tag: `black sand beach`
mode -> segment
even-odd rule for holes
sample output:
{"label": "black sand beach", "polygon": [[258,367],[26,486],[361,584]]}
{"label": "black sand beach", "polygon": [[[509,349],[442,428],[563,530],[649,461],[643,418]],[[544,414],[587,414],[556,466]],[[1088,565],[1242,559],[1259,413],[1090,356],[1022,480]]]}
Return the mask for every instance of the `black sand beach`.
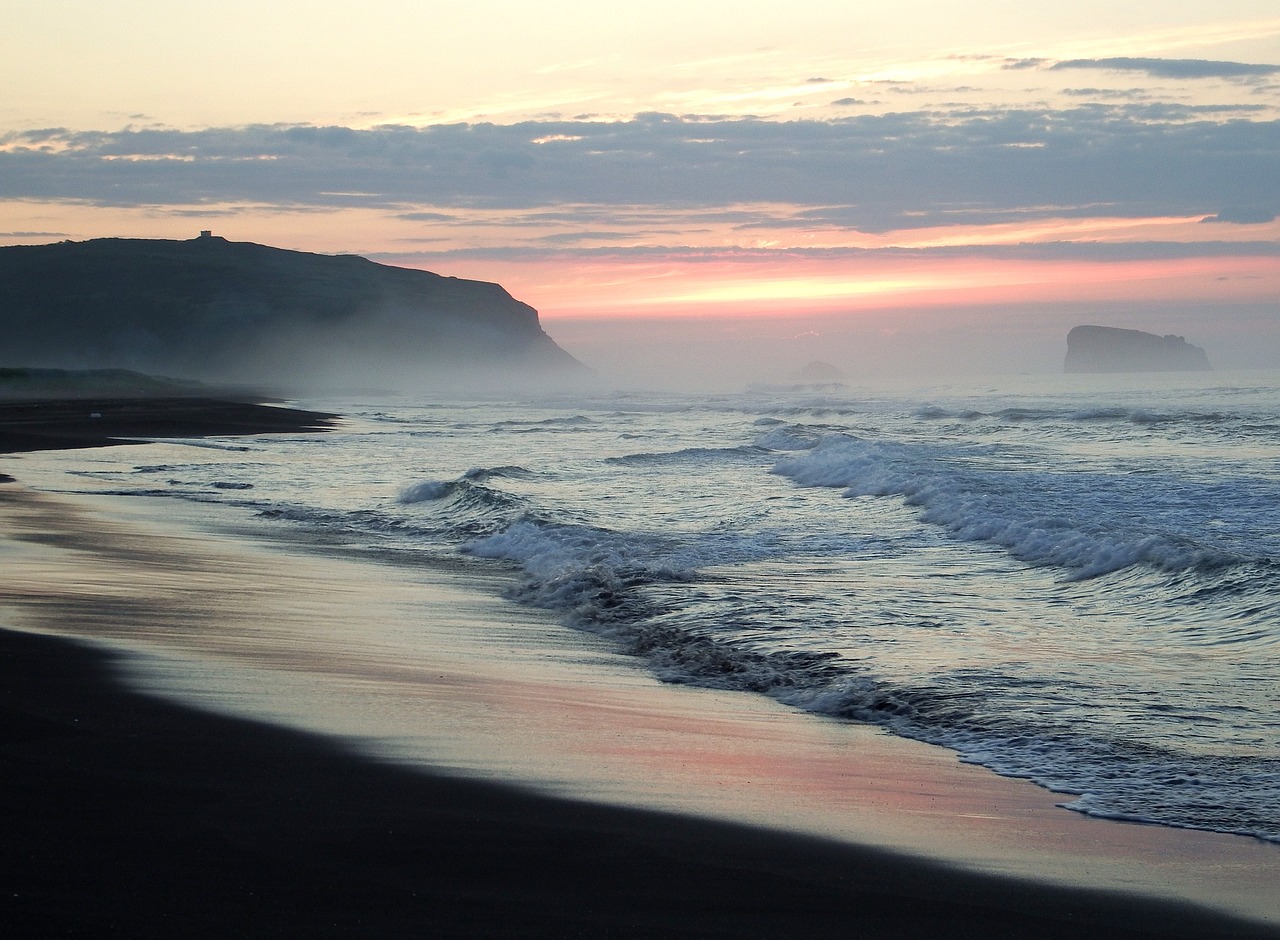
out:
{"label": "black sand beach", "polygon": [[[1255,925],[1200,907],[1131,894],[1060,887],[966,870],[877,848],[704,819],[549,797],[506,785],[399,766],[356,754],[329,738],[204,712],[130,690],[109,648],[0,628],[0,797],[6,807],[0,850],[0,931],[6,937],[847,937],[1280,937],[1280,928]],[[140,536],[136,547],[108,525],[95,534],[92,520],[9,481],[0,491],[9,514],[2,547],[15,560],[30,545],[51,553],[41,580],[21,582],[0,578],[0,618],[10,609],[30,614],[0,625],[32,622],[58,633],[56,619],[103,603],[86,622],[153,615],[178,625],[190,611],[143,587],[143,604],[94,600],[96,588],[73,595],[71,585],[101,543],[139,574],[171,551]],[[140,413],[113,426],[108,438],[162,425],[184,435],[235,423],[175,413],[134,403]],[[167,573],[180,586],[205,564],[195,555]],[[216,630],[216,611],[185,629]],[[36,531],[55,517],[68,531]],[[23,449],[20,438],[0,438],[9,449]]]}
{"label": "black sand beach", "polygon": [[550,937],[1262,937],[1280,934],[1203,911],[1116,895],[1057,889],[970,874],[877,851],[757,829],[546,798],[491,784],[431,775],[363,760],[320,738],[192,711],[126,691],[112,680],[109,657],[66,640],[0,631],[5,806],[3,921],[6,936],[251,937],[545,936]]}
{"label": "black sand beach", "polygon": [[297,432],[322,430],[330,426],[335,416],[253,402],[190,397],[154,398],[79,398],[0,401],[0,454],[55,449],[69,449],[135,442],[138,438],[191,437]]}

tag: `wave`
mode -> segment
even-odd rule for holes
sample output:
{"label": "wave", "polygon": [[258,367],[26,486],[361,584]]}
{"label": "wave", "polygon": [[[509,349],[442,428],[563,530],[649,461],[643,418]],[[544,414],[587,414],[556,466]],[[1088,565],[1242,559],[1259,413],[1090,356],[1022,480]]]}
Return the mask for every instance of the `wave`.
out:
{"label": "wave", "polygon": [[655,584],[692,582],[704,576],[706,569],[775,557],[788,551],[775,532],[747,532],[731,524],[674,536],[665,532],[624,532],[593,525],[550,520],[527,511],[504,527],[463,544],[462,551],[468,555],[518,562],[526,577],[512,593],[517,600],[537,606],[565,611],[575,624],[596,630],[601,623],[636,617],[641,610],[650,611],[651,603],[641,598],[636,589]]}
{"label": "wave", "polygon": [[403,488],[397,496],[397,501],[403,504],[411,504],[421,502],[433,501],[445,498],[455,490],[458,485],[457,481],[426,480]]}
{"label": "wave", "polygon": [[513,598],[530,605],[565,612],[576,625],[597,624],[638,615],[637,600],[629,592],[636,586],[664,579],[681,580],[692,576],[691,570],[672,556],[672,545],[656,538],[613,532],[598,527],[540,521],[525,517],[498,531],[463,545],[463,552],[477,557],[514,561],[520,564],[526,577],[510,594]]}
{"label": "wave", "polygon": [[768,452],[764,446],[745,445],[725,448],[694,447],[665,452],[641,452],[604,458],[603,463],[627,466],[658,466],[666,464],[700,463],[739,459],[757,459]]}
{"label": "wave", "polygon": [[926,420],[959,419],[970,421],[986,416],[985,412],[969,409],[950,409],[934,405],[927,405],[919,408],[913,413],[915,417]]}
{"label": "wave", "polygon": [[[965,761],[1075,797],[1063,806],[1088,815],[1239,834],[1280,843],[1280,760],[1185,752],[1094,732],[1069,719],[1036,718],[1034,713],[992,707],[992,697],[1037,698],[1044,680],[992,673],[941,675],[912,686],[877,678],[866,666],[831,651],[766,648],[750,641],[710,635],[726,629],[725,616],[709,616],[700,601],[697,551],[649,538],[585,527],[538,524],[525,520],[467,547],[470,555],[518,561],[529,577],[510,594],[518,601],[561,611],[568,623],[612,639],[626,653],[643,658],[656,676],[666,682],[764,694],[784,704],[816,714],[873,724],[892,733],[952,749]],[[1052,695],[1088,698],[1090,688],[1056,677]],[[1200,724],[1215,718],[1193,715]]]}
{"label": "wave", "polygon": [[589,430],[595,427],[596,422],[584,415],[573,415],[569,416],[560,416],[537,420],[502,420],[490,423],[489,427],[496,432],[533,433],[551,431],[568,431]]}
{"label": "wave", "polygon": [[[696,612],[673,611],[637,621],[617,618],[596,625],[596,630],[618,641],[627,652],[644,657],[657,676],[667,682],[764,694],[784,704],[815,714],[873,724],[893,733],[954,750],[964,762],[981,765],[1005,776],[1026,779],[1054,792],[1074,796],[1063,807],[1093,816],[1231,833],[1280,843],[1280,759],[1190,753],[1093,733],[1070,722],[1030,721],[1023,715],[1014,718],[988,707],[992,690],[1003,689],[1016,696],[1027,683],[1008,675],[966,676],[963,684],[925,683],[915,686],[894,685],[864,671],[859,665],[831,652],[753,649],[698,633]],[[1055,679],[1054,696],[1069,694],[1068,683]]]}
{"label": "wave", "polygon": [[[1209,427],[1247,425],[1252,418],[1246,415],[1217,411],[1184,410],[1180,411],[1163,411],[1150,408],[1119,405],[1091,405],[1077,408],[1059,407],[1014,406],[985,411],[972,408],[927,404],[916,407],[910,414],[917,419],[929,421],[954,421],[973,422],[981,420],[1010,425],[1052,423],[1079,424],[1128,424],[1140,426],[1184,424]],[[1275,426],[1267,423],[1260,428],[1264,430]]]}
{"label": "wave", "polygon": [[[1280,633],[1273,602],[1280,585],[1280,536],[1265,533],[1275,515],[1276,483],[1254,451],[1219,448],[1245,425],[1273,426],[1265,411],[1199,400],[1197,410],[1159,400],[1150,408],[994,395],[929,404],[883,399],[846,403],[725,400],[696,408],[658,404],[544,420],[549,411],[469,409],[407,415],[402,427],[341,438],[341,447],[356,447],[347,463],[295,464],[217,461],[140,467],[132,481],[154,487],[179,476],[164,494],[225,503],[304,524],[323,538],[415,560],[433,553],[497,561],[517,601],[557,611],[568,624],[609,637],[666,681],[748,691],[818,714],[873,723],[887,730],[954,749],[966,760],[1070,794],[1069,808],[1094,815],[1243,833],[1280,841],[1276,762],[1239,755],[1276,752],[1264,701]],[[1106,640],[1098,622],[1134,634],[1134,662],[1174,673],[1182,663],[1228,663],[1221,692],[1211,669],[1203,683],[1130,681],[1119,669],[1089,671],[1102,642],[1081,642],[1077,669],[1077,629]],[[1006,609],[1045,629],[1045,658],[1007,667],[1002,647],[960,669],[946,643],[985,643],[983,627]],[[447,452],[482,465],[455,476],[412,468],[415,454]],[[988,607],[951,602],[965,590],[992,601]],[[253,491],[219,490],[216,481],[254,481]],[[808,487],[836,487],[852,498],[845,503]],[[1165,462],[1186,441],[1193,459]],[[385,484],[386,467],[397,465],[399,489]],[[1050,571],[1021,570],[1003,554]],[[428,432],[452,440],[414,443]]]}
{"label": "wave", "polygon": [[453,480],[425,480],[402,489],[397,497],[397,503],[410,508],[410,519],[416,527],[430,533],[433,537],[455,543],[492,534],[503,529],[513,520],[529,512],[528,504],[524,498],[489,485],[482,481],[512,475],[523,468],[493,468],[485,470],[472,470]]}
{"label": "wave", "polygon": [[410,505],[415,503],[437,501],[469,489],[490,499],[495,506],[511,505],[515,498],[491,489],[481,489],[474,486],[491,479],[530,479],[537,475],[520,466],[500,466],[491,468],[471,468],[456,480],[425,480],[402,488],[395,499],[398,503]]}
{"label": "wave", "polygon": [[[1206,534],[1214,520],[1204,515],[1227,507],[1206,504],[1203,493],[1196,493],[1195,502],[1179,501],[1176,482],[1166,481],[1163,506],[1156,501],[1162,485],[1147,475],[1139,486],[1118,475],[1079,471],[1074,473],[978,467],[984,457],[998,456],[992,448],[949,449],[884,441],[875,442],[833,433],[809,450],[779,459],[772,471],[806,487],[844,487],[846,497],[901,497],[906,505],[920,508],[920,521],[939,526],[959,540],[998,545],[1023,562],[1066,569],[1072,579],[1091,578],[1141,564],[1168,571],[1217,568],[1250,561],[1271,561],[1248,551],[1249,545],[1232,547]],[[1270,505],[1275,493],[1269,488],[1232,512]]]}
{"label": "wave", "polygon": [[754,442],[757,447],[775,451],[809,450],[818,445],[822,438],[822,431],[795,425],[782,425],[757,436]]}
{"label": "wave", "polygon": [[[987,677],[971,691],[957,693],[942,687],[892,688],[856,674],[832,682],[805,684],[771,691],[781,702],[813,712],[872,723],[892,732],[955,750],[964,762],[981,765],[1005,776],[1027,779],[1051,791],[1077,797],[1060,805],[1087,815],[1250,836],[1280,843],[1280,759],[1182,752],[1137,741],[1091,733],[1075,726],[1010,720],[978,706],[987,688],[1017,685],[1017,680],[1007,676]],[[1059,681],[1054,694],[1064,692]]]}

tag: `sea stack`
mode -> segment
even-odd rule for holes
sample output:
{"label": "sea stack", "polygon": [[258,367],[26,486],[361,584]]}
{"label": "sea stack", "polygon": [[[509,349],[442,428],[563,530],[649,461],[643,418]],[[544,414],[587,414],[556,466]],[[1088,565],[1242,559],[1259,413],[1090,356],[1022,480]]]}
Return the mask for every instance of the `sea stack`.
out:
{"label": "sea stack", "polygon": [[1211,367],[1204,349],[1187,343],[1183,336],[1166,335],[1162,336],[1135,330],[1082,324],[1072,329],[1067,336],[1068,348],[1064,364],[1064,373],[1160,372],[1165,371],[1210,371]]}

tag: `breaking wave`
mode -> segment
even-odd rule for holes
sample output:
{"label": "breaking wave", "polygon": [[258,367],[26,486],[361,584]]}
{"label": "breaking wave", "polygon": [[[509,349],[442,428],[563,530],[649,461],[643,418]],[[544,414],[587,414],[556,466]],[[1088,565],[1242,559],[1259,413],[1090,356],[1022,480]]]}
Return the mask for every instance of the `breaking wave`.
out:
{"label": "breaking wave", "polygon": [[[939,526],[959,540],[995,544],[1025,563],[1063,568],[1071,578],[1091,578],[1135,565],[1146,565],[1168,571],[1219,567],[1250,561],[1270,561],[1266,546],[1232,544],[1228,536],[1212,542],[1206,538],[1204,493],[1181,499],[1178,481],[1168,480],[1164,493],[1147,475],[1139,485],[1112,474],[1010,469],[993,448],[950,449],[888,441],[869,441],[842,434],[830,434],[806,452],[780,458],[773,471],[807,487],[840,487],[848,497],[899,497],[907,506],[918,507],[920,521]],[[1271,497],[1269,487],[1252,494],[1244,485],[1230,495],[1230,504],[1210,504],[1213,512],[1264,513]]]}

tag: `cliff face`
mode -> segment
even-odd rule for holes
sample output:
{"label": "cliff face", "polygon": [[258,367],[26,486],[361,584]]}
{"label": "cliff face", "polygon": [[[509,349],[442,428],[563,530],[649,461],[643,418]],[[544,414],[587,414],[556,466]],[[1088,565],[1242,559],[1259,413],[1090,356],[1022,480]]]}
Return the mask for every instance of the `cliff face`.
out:
{"label": "cliff face", "polygon": [[498,285],[377,264],[361,257],[317,255],[206,236],[187,241],[115,239],[0,249],[0,365],[71,368],[123,368],[200,379],[314,387],[344,383],[414,386],[551,373],[570,374],[588,371],[541,331],[536,310],[514,299]]}
{"label": "cliff face", "polygon": [[1068,348],[1064,364],[1064,373],[1150,372],[1165,371],[1210,371],[1211,367],[1204,349],[1187,343],[1182,336],[1161,336],[1140,331],[1108,327],[1084,325],[1073,328],[1067,336]]}

